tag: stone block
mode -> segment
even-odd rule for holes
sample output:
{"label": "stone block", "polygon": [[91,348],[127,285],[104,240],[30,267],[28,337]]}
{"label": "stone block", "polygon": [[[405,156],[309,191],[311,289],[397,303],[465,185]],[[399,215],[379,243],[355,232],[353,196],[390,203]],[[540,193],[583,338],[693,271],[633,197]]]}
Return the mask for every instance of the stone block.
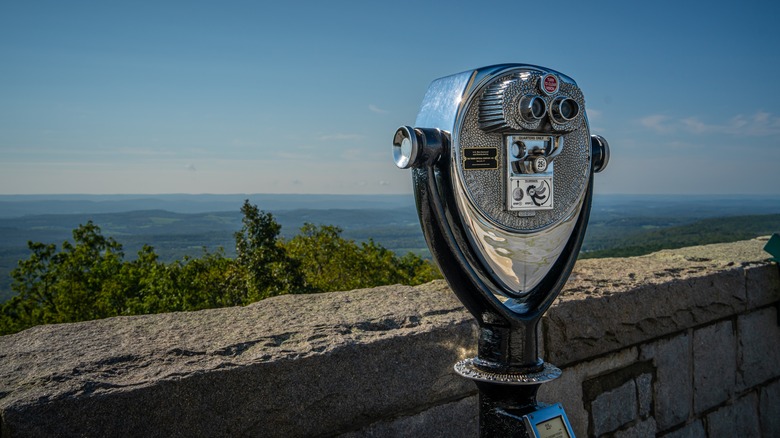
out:
{"label": "stone block", "polygon": [[736,341],[732,321],[723,321],[694,331],[693,339],[694,397],[694,411],[698,414],[725,402],[734,392],[736,381]]}
{"label": "stone block", "polygon": [[[590,433],[597,435],[637,427],[641,420],[646,420],[648,416],[642,417],[641,411],[649,413],[652,402],[652,376],[654,372],[654,367],[651,361],[633,362],[625,367],[614,368],[607,372],[587,380],[582,383],[585,406],[589,407],[591,419]],[[653,431],[656,423],[653,419]]]}
{"label": "stone block", "polygon": [[773,304],[780,301],[780,270],[776,265],[766,264],[755,266],[749,266],[745,267],[748,308],[753,309]]}
{"label": "stone block", "polygon": [[780,437],[780,381],[776,381],[760,390],[759,410],[761,429],[763,437]]}
{"label": "stone block", "polygon": [[[576,300],[570,299],[565,296],[549,310],[542,322],[548,361],[563,366],[578,361],[679,332],[742,312],[745,307],[745,279],[741,269],[733,268],[729,270],[705,274],[707,271],[667,278],[665,282],[648,281],[635,287],[610,293],[603,291],[600,296],[594,295]],[[566,292],[576,296],[583,293],[583,279],[572,283]],[[642,266],[633,261],[630,269],[670,269],[667,264]]]}
{"label": "stone block", "polygon": [[655,421],[652,417],[639,422],[625,429],[616,432],[613,436],[615,438],[652,438],[656,437],[656,425]]}
{"label": "stone block", "polygon": [[[557,301],[542,322],[548,361],[562,366],[654,339],[676,333],[743,312],[747,304],[745,273],[743,267],[749,263],[758,270],[762,266],[772,268],[766,261],[767,255],[762,249],[765,241],[753,239],[748,241],[666,250],[640,257],[588,260],[578,261],[568,282]],[[760,279],[762,274],[756,272],[756,279]]]}
{"label": "stone block", "polygon": [[639,416],[643,418],[648,416],[651,412],[653,401],[652,374],[643,374],[636,379],[639,408]]}
{"label": "stone block", "polygon": [[570,422],[576,436],[586,436],[589,424],[588,412],[583,405],[582,384],[583,375],[587,373],[581,365],[563,369],[562,376],[551,382],[543,384],[540,388],[537,399],[548,404],[561,403],[566,414]]}
{"label": "stone block", "polygon": [[379,422],[357,431],[339,435],[340,438],[407,437],[438,437],[471,438],[479,435],[478,396],[472,396],[461,400],[436,406],[419,413],[391,420]]}
{"label": "stone block", "polygon": [[707,415],[707,431],[709,437],[759,437],[761,432],[759,425],[757,398],[756,393],[750,393],[732,404],[723,407]]}
{"label": "stone block", "polygon": [[605,392],[598,396],[591,404],[591,413],[593,424],[593,434],[599,436],[609,432],[613,432],[624,425],[638,418],[638,406],[636,386],[634,380],[630,380],[621,386],[613,390]]}
{"label": "stone block", "polygon": [[660,437],[664,438],[707,438],[707,435],[705,429],[700,420],[697,420],[693,422],[671,432]]}
{"label": "stone block", "polygon": [[636,362],[638,354],[637,348],[628,348],[608,356],[585,362],[563,369],[561,377],[541,386],[537,397],[539,401],[551,404],[556,403],[562,404],[576,436],[588,436],[588,432],[590,423],[589,414],[583,402],[584,398],[583,391],[583,382],[594,377],[607,373],[611,370],[626,367]]}
{"label": "stone block", "polygon": [[675,337],[654,342],[641,346],[640,360],[646,360],[651,359],[656,369],[654,389],[654,415],[659,430],[666,430],[686,420],[690,414],[693,400],[691,338],[686,333]]}
{"label": "stone block", "polygon": [[738,350],[739,362],[738,387],[743,390],[780,376],[780,335],[780,329],[776,307],[769,307],[740,316],[737,321],[738,335]]}

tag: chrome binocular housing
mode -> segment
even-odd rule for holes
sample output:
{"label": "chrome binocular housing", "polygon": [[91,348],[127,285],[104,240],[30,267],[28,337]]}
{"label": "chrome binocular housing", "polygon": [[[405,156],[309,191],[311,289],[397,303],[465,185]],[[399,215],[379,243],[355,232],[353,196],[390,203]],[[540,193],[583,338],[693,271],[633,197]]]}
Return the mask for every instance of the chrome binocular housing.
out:
{"label": "chrome binocular housing", "polygon": [[[569,274],[579,251],[589,215],[594,173],[603,170],[609,161],[609,146],[603,137],[591,135],[582,91],[570,77],[548,68],[522,64],[507,64],[480,68],[435,80],[428,88],[414,126],[401,126],[393,137],[393,158],[399,169],[411,168],[419,216],[428,245],[443,274],[460,299],[483,326],[533,326],[557,295]],[[527,350],[526,361],[536,361],[535,353]]]}

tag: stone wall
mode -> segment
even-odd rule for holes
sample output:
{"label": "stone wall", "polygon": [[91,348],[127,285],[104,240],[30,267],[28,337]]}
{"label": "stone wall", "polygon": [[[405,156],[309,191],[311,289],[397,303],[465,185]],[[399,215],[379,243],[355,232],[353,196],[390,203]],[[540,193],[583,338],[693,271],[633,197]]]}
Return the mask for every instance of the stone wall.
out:
{"label": "stone wall", "polygon": [[[182,313],[112,318],[98,321],[38,327],[0,339],[0,437],[37,436],[477,436],[477,406],[475,386],[451,371],[456,360],[475,355],[474,323],[442,281],[415,287],[396,286],[325,294],[275,297],[246,307]],[[580,261],[559,300],[545,316],[540,331],[544,359],[564,369],[563,377],[542,387],[539,400],[563,404],[578,436],[666,436],[671,437],[780,436],[780,330],[778,320],[780,277],[777,265],[765,262],[764,241],[753,241],[664,251],[644,257]]]}

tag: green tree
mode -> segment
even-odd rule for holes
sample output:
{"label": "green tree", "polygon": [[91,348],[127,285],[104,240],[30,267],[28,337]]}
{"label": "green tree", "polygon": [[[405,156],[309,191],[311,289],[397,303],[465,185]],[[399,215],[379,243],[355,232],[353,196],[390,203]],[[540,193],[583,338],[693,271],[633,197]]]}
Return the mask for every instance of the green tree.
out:
{"label": "green tree", "polygon": [[0,334],[11,333],[39,324],[57,322],[57,306],[55,300],[55,276],[50,268],[54,260],[57,245],[51,244],[36,243],[29,241],[28,248],[31,252],[30,258],[19,262],[18,267],[11,272],[13,280],[12,288],[18,294],[0,307]]}
{"label": "green tree", "polygon": [[241,230],[235,234],[238,276],[245,278],[245,296],[240,298],[242,303],[248,303],[272,296],[290,293],[301,293],[307,291],[301,273],[299,261],[289,256],[278,236],[282,227],[276,222],[271,214],[260,211],[257,206],[251,204],[246,199],[241,209],[243,214]]}
{"label": "green tree", "polygon": [[285,244],[288,254],[299,261],[307,285],[315,292],[323,292],[361,288],[398,283],[409,284],[419,284],[441,277],[437,270],[428,262],[410,253],[400,258],[391,251],[377,244],[372,240],[359,244],[341,237],[342,230],[338,227],[329,225],[316,226],[306,222],[297,235]]}
{"label": "green tree", "polygon": [[159,257],[151,245],[145,245],[139,251],[135,260],[124,263],[119,275],[122,280],[123,291],[119,292],[124,300],[124,305],[119,309],[117,314],[126,315],[132,315],[164,312],[170,309],[164,302],[164,296],[172,291],[173,285],[170,279],[170,270],[167,265],[159,261]]}
{"label": "green tree", "polygon": [[221,250],[216,253],[210,253],[204,250],[203,256],[196,258],[185,257],[183,261],[177,261],[168,267],[175,273],[175,281],[170,290],[176,291],[175,296],[169,293],[165,295],[176,300],[171,306],[177,310],[188,311],[248,304],[252,301],[246,301],[247,294],[244,286],[245,282],[236,268],[236,261],[226,258]]}
{"label": "green tree", "polygon": [[63,242],[62,249],[58,254],[55,272],[57,290],[56,297],[59,322],[68,322],[88,320],[116,315],[123,306],[124,295],[121,290],[119,275],[124,257],[122,246],[112,238],[105,238],[98,226],[89,221],[86,225],[82,225],[73,231],[74,244]]}
{"label": "green tree", "polygon": [[104,237],[97,226],[90,221],[73,231],[74,243],[64,242],[61,251],[57,252],[56,245],[28,242],[28,247],[32,254],[28,260],[22,261],[11,273],[13,281],[12,288],[18,294],[0,308],[0,328],[3,332],[16,331],[39,324],[81,321],[115,315],[117,308],[121,308],[123,294],[116,290],[122,265],[122,246],[113,239]]}

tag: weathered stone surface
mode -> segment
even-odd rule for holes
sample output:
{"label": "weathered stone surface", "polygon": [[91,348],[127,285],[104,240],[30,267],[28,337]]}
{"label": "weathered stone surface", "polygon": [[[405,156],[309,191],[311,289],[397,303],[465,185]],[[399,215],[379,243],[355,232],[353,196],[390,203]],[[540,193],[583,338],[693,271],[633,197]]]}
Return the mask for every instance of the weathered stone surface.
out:
{"label": "weathered stone surface", "polygon": [[744,281],[740,272],[735,270],[727,273],[712,274],[702,278],[693,278],[685,280],[674,280],[659,285],[647,284],[625,292],[612,294],[595,299],[576,301],[564,301],[550,310],[543,323],[545,328],[545,344],[551,362],[563,365],[614,350],[626,345],[632,345],[677,332],[710,321],[716,320],[737,312],[744,306]]}
{"label": "weathered stone surface", "polygon": [[630,380],[614,390],[608,391],[602,394],[593,401],[591,405],[591,414],[593,421],[593,433],[598,436],[614,431],[637,418],[638,406],[636,386],[634,381]]}
{"label": "weathered stone surface", "polygon": [[755,393],[750,393],[730,405],[725,406],[711,413],[707,417],[707,431],[709,437],[760,437],[760,431],[757,404],[757,398]]}
{"label": "weathered stone surface", "polygon": [[84,323],[38,327],[16,335],[0,337],[0,404],[4,436],[48,436],[66,434],[82,436],[182,436],[233,436],[242,434],[269,436],[304,436],[348,430],[408,410],[410,406],[433,406],[474,392],[474,384],[452,372],[453,362],[475,353],[472,321],[442,281],[416,288],[399,286],[329,294],[277,297],[246,307],[196,312],[106,319]]}
{"label": "weathered stone surface", "polygon": [[656,435],[656,425],[655,420],[651,417],[646,420],[638,422],[635,424],[625,429],[619,431],[614,434],[614,438],[654,438]]}
{"label": "weathered stone surface", "polygon": [[692,369],[692,354],[690,342],[690,338],[686,333],[670,339],[666,339],[642,346],[640,359],[644,360],[652,359],[656,369],[656,375],[654,403],[654,414],[659,430],[666,430],[686,420],[691,412],[693,399]]}
{"label": "weathered stone surface", "polygon": [[739,317],[737,321],[738,333],[738,345],[739,365],[738,384],[740,389],[746,389],[764,382],[773,378],[780,377],[780,331],[776,306],[755,311]]}
{"label": "weathered stone surface", "polygon": [[664,438],[707,438],[707,436],[704,427],[700,420],[695,421],[695,422],[688,424],[683,427],[672,432],[661,436]]}
{"label": "weathered stone surface", "polygon": [[734,330],[731,321],[723,321],[694,331],[693,355],[694,359],[694,410],[698,414],[724,402],[733,394],[736,384],[736,351]]}
{"label": "weathered stone surface", "polygon": [[358,431],[339,435],[340,438],[382,437],[425,437],[472,438],[479,435],[478,420],[478,396],[472,396],[458,401],[437,406],[417,414],[386,421],[378,422]]}
{"label": "weathered stone surface", "polygon": [[636,379],[639,407],[639,417],[645,417],[650,414],[653,402],[652,374],[643,374]]}
{"label": "weathered stone surface", "polygon": [[761,429],[763,437],[780,437],[780,381],[776,381],[760,390],[759,410]]}
{"label": "weathered stone surface", "polygon": [[776,264],[764,264],[757,266],[746,266],[745,270],[746,274],[746,284],[747,290],[748,308],[752,309],[773,304],[777,302],[780,297],[780,270]]}
{"label": "weathered stone surface", "polygon": [[[550,309],[543,322],[546,360],[561,366],[611,351],[717,320],[742,311],[746,308],[747,298],[744,266],[751,266],[768,258],[762,249],[765,241],[752,240],[737,243],[709,245],[665,251],[634,258],[588,260],[579,261],[557,304]],[[754,282],[765,282],[764,275],[772,276],[771,270],[761,271],[756,268]],[[773,297],[780,300],[780,289],[761,294],[764,301]]]}
{"label": "weathered stone surface", "polygon": [[585,362],[563,369],[561,377],[541,386],[538,395],[538,400],[550,404],[558,402],[562,404],[576,436],[588,436],[590,421],[588,412],[583,404],[584,400],[582,382],[615,369],[623,368],[636,362],[638,355],[638,348],[632,347],[620,351],[608,356]]}
{"label": "weathered stone surface", "polygon": [[[415,434],[426,429],[428,423],[454,426],[457,431],[442,430],[442,435],[457,434],[475,415],[473,383],[454,374],[452,363],[475,354],[474,323],[442,281],[416,288],[399,286],[326,294],[276,297],[247,307],[184,313],[115,318],[91,322],[38,327],[12,336],[0,337],[0,434],[5,438],[20,436],[299,436],[395,432]],[[690,365],[692,337],[682,334],[712,321],[721,321],[753,305],[765,306],[780,299],[775,265],[754,264],[768,257],[760,251],[764,242],[751,241],[662,252],[641,258],[582,261],[543,325],[545,360],[565,368],[562,378],[542,386],[539,399],[546,402],[562,402],[578,436],[587,436],[590,424],[583,400],[583,381],[650,359],[656,367],[653,410],[657,424],[644,417],[618,431],[649,429],[683,431],[684,418],[667,430],[661,427],[673,419],[669,413],[679,408],[687,418],[692,403]],[[761,412],[770,412],[763,400],[776,400],[776,391],[761,392]],[[753,284],[772,289],[758,294],[744,291]],[[467,412],[454,421],[447,420],[450,411]],[[640,413],[648,412],[640,386]]]}

